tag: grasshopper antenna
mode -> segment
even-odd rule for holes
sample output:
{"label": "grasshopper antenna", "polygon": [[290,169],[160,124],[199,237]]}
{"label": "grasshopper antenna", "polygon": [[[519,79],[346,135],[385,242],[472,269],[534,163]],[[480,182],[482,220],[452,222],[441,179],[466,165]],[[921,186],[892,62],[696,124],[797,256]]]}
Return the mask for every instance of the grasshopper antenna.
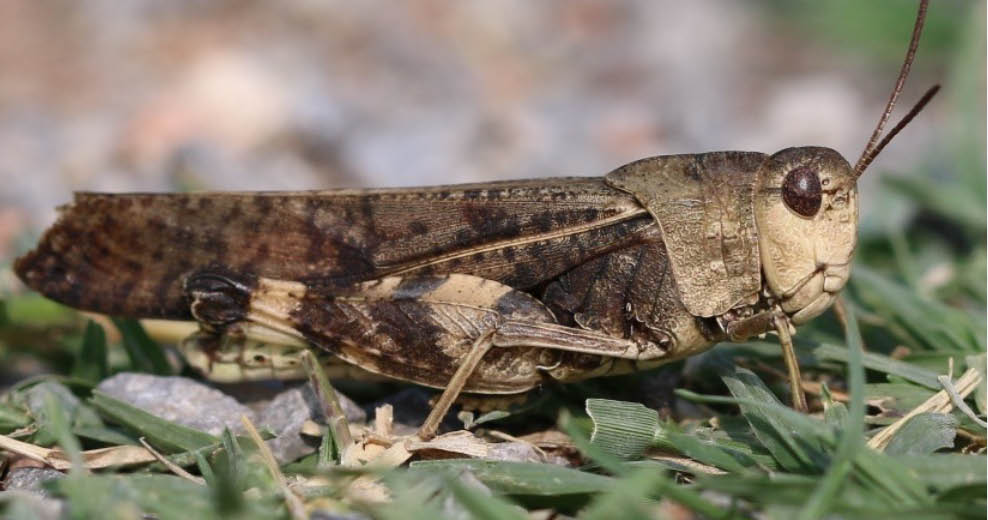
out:
{"label": "grasshopper antenna", "polygon": [[910,111],[892,130],[886,137],[879,142],[885,125],[890,117],[896,102],[902,90],[916,53],[926,16],[929,0],[921,0],[907,53],[895,85],[881,117],[875,129],[854,168],[856,178],[860,176],[892,138],[913,119],[939,90],[939,85],[936,85],[927,91],[917,104]]}
{"label": "grasshopper antenna", "polygon": [[870,152],[864,153],[855,168],[856,176],[859,177],[870,164],[879,154],[892,139],[896,135],[918,114],[935,95],[940,90],[940,85],[936,84],[928,90],[907,114],[900,121],[877,145],[872,148]]}

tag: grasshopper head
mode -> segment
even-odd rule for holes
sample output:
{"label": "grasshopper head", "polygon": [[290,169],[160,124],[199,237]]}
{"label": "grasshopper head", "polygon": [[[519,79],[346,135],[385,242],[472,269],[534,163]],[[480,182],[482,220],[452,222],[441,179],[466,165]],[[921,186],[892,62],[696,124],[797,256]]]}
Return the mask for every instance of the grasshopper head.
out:
{"label": "grasshopper head", "polygon": [[820,314],[830,306],[847,281],[857,238],[856,233],[858,215],[857,176],[850,164],[835,150],[819,147],[787,148],[771,156],[760,168],[757,179],[754,207],[763,275],[769,291],[779,302],[794,324],[801,324]]}
{"label": "grasshopper head", "polygon": [[774,153],[759,169],[754,200],[755,220],[759,235],[760,254],[765,284],[795,325],[808,321],[828,308],[847,281],[856,241],[858,211],[857,180],[889,142],[920,112],[939,90],[939,84],[930,88],[904,117],[883,138],[883,132],[907,77],[917,49],[929,1],[921,0],[907,54],[889,100],[859,159],[853,167],[835,150],[819,147],[790,148]]}

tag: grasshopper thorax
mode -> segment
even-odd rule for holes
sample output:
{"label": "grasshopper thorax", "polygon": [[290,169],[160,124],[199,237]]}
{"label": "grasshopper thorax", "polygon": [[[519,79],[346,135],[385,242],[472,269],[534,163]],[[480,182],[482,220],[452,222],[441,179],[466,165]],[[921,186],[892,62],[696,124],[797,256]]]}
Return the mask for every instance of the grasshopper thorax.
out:
{"label": "grasshopper thorax", "polygon": [[754,200],[754,213],[757,230],[764,288],[791,318],[794,324],[801,324],[820,314],[830,306],[847,281],[856,244],[858,209],[856,175],[850,164],[836,150],[820,147],[786,148],[769,157],[758,170]]}

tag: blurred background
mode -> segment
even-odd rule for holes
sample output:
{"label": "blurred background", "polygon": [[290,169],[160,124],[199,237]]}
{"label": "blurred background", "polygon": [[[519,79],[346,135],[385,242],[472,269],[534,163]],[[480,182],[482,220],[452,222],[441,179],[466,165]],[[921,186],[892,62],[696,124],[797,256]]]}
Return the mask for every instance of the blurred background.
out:
{"label": "blurred background", "polygon": [[[325,1],[92,0],[88,2],[5,0],[0,11],[0,295],[24,294],[10,267],[14,257],[30,248],[74,190],[136,191],[295,189],[422,185],[530,177],[603,174],[624,163],[652,155],[736,149],[771,153],[786,147],[811,144],[833,147],[854,162],[872,131],[900,67],[915,16],[916,1],[614,1]],[[894,119],[898,119],[932,83],[944,83],[943,92],[880,157],[863,180],[861,261],[887,267],[917,288],[984,316],[985,152],[985,3],[976,1],[940,0],[933,2],[917,58]]]}

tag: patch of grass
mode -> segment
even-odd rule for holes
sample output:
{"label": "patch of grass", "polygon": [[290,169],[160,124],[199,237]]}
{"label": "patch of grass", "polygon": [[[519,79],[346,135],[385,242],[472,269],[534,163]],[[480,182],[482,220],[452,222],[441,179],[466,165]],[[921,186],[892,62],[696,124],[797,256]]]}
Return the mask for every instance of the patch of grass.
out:
{"label": "patch of grass", "polygon": [[[756,360],[778,364],[772,344],[755,343],[727,348],[701,359],[690,378],[719,378],[730,396],[700,393],[689,377],[677,394],[707,414],[700,420],[660,419],[655,411],[636,403],[590,398],[585,411],[565,412],[561,426],[586,464],[572,469],[554,464],[466,459],[418,461],[380,475],[391,502],[377,505],[350,500],[355,474],[340,467],[336,458],[322,453],[320,463],[294,474],[290,464],[281,468],[293,483],[319,481],[319,486],[306,492],[309,502],[340,511],[355,509],[379,518],[396,518],[411,510],[443,515],[458,511],[472,518],[524,518],[526,509],[548,508],[596,519],[621,515],[645,519],[683,508],[706,518],[745,518],[760,512],[786,518],[871,517],[893,513],[931,517],[976,517],[983,514],[986,460],[983,454],[985,431],[958,412],[921,414],[906,422],[882,452],[865,446],[879,417],[892,411],[900,415],[930,397],[937,388],[936,371],[876,352],[864,352],[855,308],[882,318],[865,327],[875,332],[885,323],[903,323],[903,330],[889,327],[882,332],[921,351],[954,357],[957,369],[985,361],[965,356],[977,352],[980,339],[968,313],[908,291],[887,275],[869,273],[862,284],[895,291],[896,300],[878,308],[883,299],[853,301],[844,340],[821,343],[801,339],[800,350],[808,359],[808,373],[840,389],[841,402],[827,387],[817,399],[825,410],[809,416],[795,412],[778,399],[772,385],[781,386],[774,371],[759,373],[741,366]],[[170,423],[94,391],[83,401],[42,381],[13,388],[0,405],[5,433],[34,430],[27,438],[38,444],[61,446],[81,468],[80,450],[116,444],[114,440],[144,437],[178,464],[205,477],[205,486],[166,473],[165,466],[145,463],[97,476],[78,472],[53,484],[51,490],[81,512],[110,511],[125,517],[138,510],[170,519],[193,513],[196,517],[290,517],[279,488],[252,452],[245,452],[237,438],[227,433],[220,438]],[[82,341],[90,344],[99,339],[90,323]],[[105,352],[91,345],[80,350],[104,358]],[[936,313],[905,314],[936,304]],[[919,319],[934,320],[928,328]],[[973,397],[972,406],[985,413]]]}

